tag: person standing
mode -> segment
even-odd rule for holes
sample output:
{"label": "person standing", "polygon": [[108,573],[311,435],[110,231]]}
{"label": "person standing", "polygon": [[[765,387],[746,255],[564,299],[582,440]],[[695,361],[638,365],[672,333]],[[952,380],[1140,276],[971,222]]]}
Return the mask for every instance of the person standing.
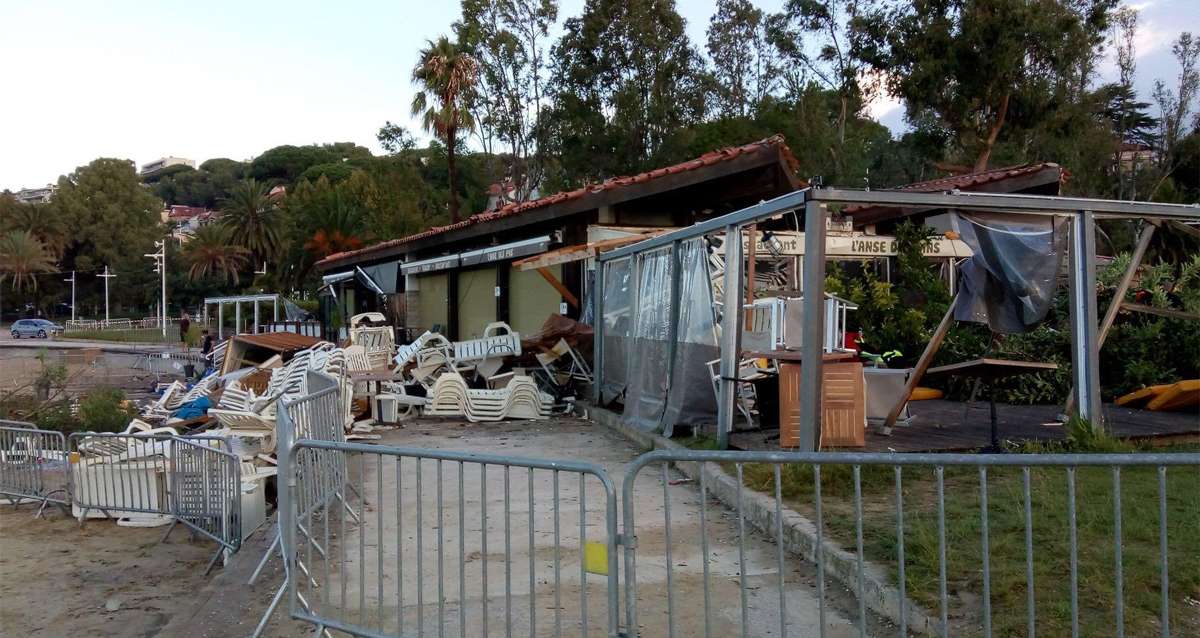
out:
{"label": "person standing", "polygon": [[185,351],[188,346],[187,337],[190,327],[190,320],[188,315],[185,311],[182,315],[179,325],[180,336],[180,340],[183,344]]}

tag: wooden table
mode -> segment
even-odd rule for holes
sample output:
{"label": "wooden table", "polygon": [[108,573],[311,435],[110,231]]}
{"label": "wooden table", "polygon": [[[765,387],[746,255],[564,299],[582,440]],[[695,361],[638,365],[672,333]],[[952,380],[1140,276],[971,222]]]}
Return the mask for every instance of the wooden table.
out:
{"label": "wooden table", "polygon": [[[987,381],[996,381],[1003,378],[1056,370],[1057,364],[1045,362],[1033,362],[986,358],[931,368],[925,375],[952,374]],[[999,444],[995,396],[996,390],[994,383],[989,391],[990,417],[990,447],[984,451],[995,452],[1003,451]]]}
{"label": "wooden table", "polygon": [[[849,352],[823,353],[821,396],[822,426],[817,447],[865,447],[865,400],[862,364],[856,353]],[[785,448],[800,447],[800,386],[803,355],[798,351],[781,350],[766,352],[742,352],[743,358],[763,358],[775,361],[779,371],[779,410],[780,446]]]}

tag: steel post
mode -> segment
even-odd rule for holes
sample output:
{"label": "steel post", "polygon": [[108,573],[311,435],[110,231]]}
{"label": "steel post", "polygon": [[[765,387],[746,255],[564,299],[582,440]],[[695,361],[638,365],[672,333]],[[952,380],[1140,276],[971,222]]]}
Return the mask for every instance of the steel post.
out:
{"label": "steel post", "polygon": [[1079,416],[1096,424],[1102,420],[1097,339],[1097,319],[1095,260],[1095,220],[1093,212],[1084,210],[1072,216],[1070,237],[1069,268],[1070,317],[1072,332],[1072,376],[1075,388],[1076,404]]}
{"label": "steel post", "polygon": [[827,208],[816,200],[805,204],[805,247],[803,281],[802,287],[804,319],[802,348],[803,362],[800,393],[800,451],[816,451],[819,446],[821,427],[821,384],[823,365],[826,231]]}
{"label": "steel post", "polygon": [[604,273],[607,262],[596,260],[595,265],[594,285],[592,297],[593,301],[593,385],[592,392],[594,405],[601,408],[602,402],[602,391],[604,368],[604,322],[603,318],[605,285],[604,280]]}
{"label": "steel post", "polygon": [[726,449],[736,412],[738,366],[740,357],[742,322],[741,301],[743,297],[743,280],[742,273],[743,261],[740,228],[736,223],[725,227],[725,262],[723,304],[720,343],[720,371],[717,430],[718,449]]}

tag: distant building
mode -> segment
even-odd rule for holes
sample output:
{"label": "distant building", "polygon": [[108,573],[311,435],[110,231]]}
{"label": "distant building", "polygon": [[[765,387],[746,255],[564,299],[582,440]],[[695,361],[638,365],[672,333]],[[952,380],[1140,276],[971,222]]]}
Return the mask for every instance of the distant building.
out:
{"label": "distant building", "polygon": [[162,211],[161,216],[163,223],[170,225],[172,236],[181,243],[190,239],[197,229],[214,221],[219,217],[219,212],[205,208],[180,205],[172,205]]}
{"label": "distant building", "polygon": [[1119,155],[1119,162],[1123,171],[1132,171],[1148,165],[1152,165],[1158,162],[1158,154],[1151,146],[1140,143],[1127,143],[1121,143]]}
{"label": "distant building", "polygon": [[56,193],[59,188],[53,184],[48,184],[44,187],[22,189],[13,194],[15,198],[18,202],[25,203],[46,203],[50,201]]}
{"label": "distant building", "polygon": [[174,157],[164,157],[141,166],[141,175],[148,175],[168,167],[178,165],[185,165],[195,169],[196,162],[190,159]]}

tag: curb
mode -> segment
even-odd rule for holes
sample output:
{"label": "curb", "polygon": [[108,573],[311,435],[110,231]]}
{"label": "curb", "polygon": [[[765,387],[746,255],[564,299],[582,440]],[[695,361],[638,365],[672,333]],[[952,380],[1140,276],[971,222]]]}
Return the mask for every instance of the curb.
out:
{"label": "curb", "polygon": [[[867,608],[898,625],[901,617],[898,589],[890,583],[885,570],[870,561],[863,561],[863,596]],[[781,511],[784,549],[815,564],[817,541],[815,524],[802,514],[784,505]],[[586,405],[585,418],[613,430],[647,450],[687,450],[684,446],[651,432],[636,429],[622,423],[620,415],[605,409]],[[703,471],[709,493],[728,507],[736,507],[737,482],[716,463],[674,462],[674,467],[695,481]],[[821,547],[825,572],[854,594],[858,591],[858,563],[856,553],[847,551],[823,535]],[[742,502],[745,519],[762,533],[773,537],[776,526],[774,500],[756,490],[742,490]],[[941,623],[910,599],[906,601],[908,630],[920,634],[936,634]]]}

